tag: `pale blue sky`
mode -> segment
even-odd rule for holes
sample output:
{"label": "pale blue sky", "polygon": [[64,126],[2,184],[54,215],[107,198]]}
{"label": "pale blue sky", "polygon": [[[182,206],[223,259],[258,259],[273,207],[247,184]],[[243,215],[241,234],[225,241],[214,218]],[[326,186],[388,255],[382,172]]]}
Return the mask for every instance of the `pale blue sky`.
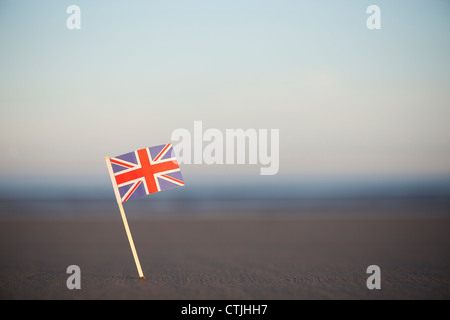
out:
{"label": "pale blue sky", "polygon": [[[276,128],[280,129],[280,174],[368,174],[450,174],[450,1],[364,1],[358,0],[302,1],[230,1],[10,1],[0,0],[0,152],[2,156],[1,177],[50,175],[61,178],[73,175],[88,175],[102,178],[106,174],[104,155],[114,156],[140,148],[169,142],[172,131],[177,128],[193,129],[193,120],[202,120],[204,128]],[[182,168],[184,175],[229,174],[259,175],[259,166],[186,166]],[[366,8],[373,3],[381,7],[381,30],[368,30]],[[81,7],[81,30],[68,30],[66,9],[72,3]]]}

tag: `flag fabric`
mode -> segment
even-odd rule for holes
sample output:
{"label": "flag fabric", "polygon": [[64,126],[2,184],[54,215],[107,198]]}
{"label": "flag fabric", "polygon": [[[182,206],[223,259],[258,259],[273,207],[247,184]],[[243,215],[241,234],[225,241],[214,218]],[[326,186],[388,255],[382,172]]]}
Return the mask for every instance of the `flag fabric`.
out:
{"label": "flag fabric", "polygon": [[113,183],[115,182],[122,202],[123,202],[157,192],[185,185],[184,181],[171,144],[170,144],[161,145],[142,149],[115,157],[109,159],[114,176]]}

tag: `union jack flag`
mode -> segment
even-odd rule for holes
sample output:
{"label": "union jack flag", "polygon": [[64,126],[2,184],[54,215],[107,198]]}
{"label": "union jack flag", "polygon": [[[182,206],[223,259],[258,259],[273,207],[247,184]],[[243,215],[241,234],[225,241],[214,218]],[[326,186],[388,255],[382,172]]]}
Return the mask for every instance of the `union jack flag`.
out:
{"label": "union jack flag", "polygon": [[109,159],[115,180],[116,185],[122,202],[157,192],[185,185],[171,144],[170,144],[156,146],[142,149],[115,157]]}

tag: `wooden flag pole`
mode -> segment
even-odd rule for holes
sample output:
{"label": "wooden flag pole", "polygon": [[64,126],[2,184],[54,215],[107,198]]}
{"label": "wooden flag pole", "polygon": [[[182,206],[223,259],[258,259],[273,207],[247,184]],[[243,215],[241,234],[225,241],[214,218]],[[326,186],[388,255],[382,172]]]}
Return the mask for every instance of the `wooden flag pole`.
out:
{"label": "wooden flag pole", "polygon": [[125,213],[123,207],[121,199],[115,179],[111,164],[109,157],[105,156],[106,163],[113,187],[116,198],[119,208],[124,225],[125,229],[130,245],[140,278],[145,280],[145,276],[143,274],[137,253],[128,224]]}

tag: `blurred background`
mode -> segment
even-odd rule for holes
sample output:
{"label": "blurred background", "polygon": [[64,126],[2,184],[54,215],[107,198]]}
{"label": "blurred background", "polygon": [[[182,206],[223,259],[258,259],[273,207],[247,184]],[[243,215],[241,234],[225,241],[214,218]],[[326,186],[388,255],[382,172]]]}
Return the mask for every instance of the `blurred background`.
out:
{"label": "blurred background", "polygon": [[[297,0],[157,1],[42,1],[1,0],[0,8],[0,219],[57,217],[100,218],[116,215],[117,207],[104,160],[104,155],[115,156],[145,147],[168,143],[174,129],[185,128],[192,132],[194,120],[202,120],[204,129],[280,129],[280,169],[276,176],[259,176],[260,165],[180,165],[187,186],[126,203],[127,213],[133,217],[162,217],[192,215],[204,217],[301,215],[326,216],[377,214],[387,216],[450,215],[450,37],[449,2],[444,0],[422,1],[301,1]],[[74,3],[81,8],[81,30],[68,30],[66,8]],[[366,25],[368,5],[377,4],[381,10],[381,30],[369,30]]]}

